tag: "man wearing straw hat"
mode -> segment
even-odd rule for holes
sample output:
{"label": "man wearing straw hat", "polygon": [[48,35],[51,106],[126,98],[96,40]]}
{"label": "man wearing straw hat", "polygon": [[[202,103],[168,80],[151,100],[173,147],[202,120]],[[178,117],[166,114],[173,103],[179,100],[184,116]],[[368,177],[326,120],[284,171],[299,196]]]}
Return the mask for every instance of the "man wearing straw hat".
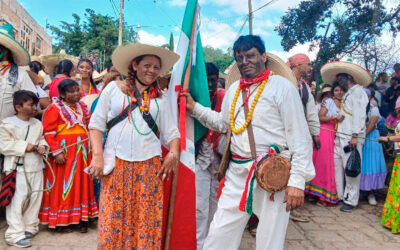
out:
{"label": "man wearing straw hat", "polygon": [[[228,169],[225,174],[222,191],[218,203],[218,207],[211,224],[203,249],[238,249],[243,231],[253,211],[258,216],[260,221],[258,226],[256,242],[257,250],[266,249],[283,249],[290,211],[302,206],[304,201],[304,190],[305,182],[313,178],[315,174],[312,164],[312,153],[311,138],[308,131],[300,98],[295,86],[296,82],[291,71],[280,58],[265,52],[265,45],[259,36],[248,35],[239,37],[233,47],[236,63],[235,67],[240,71],[240,80],[233,83],[226,93],[220,113],[215,112],[196,103],[189,94],[184,94],[187,98],[187,109],[191,111],[193,116],[208,128],[224,133],[232,131],[229,150],[232,154]],[[273,150],[280,151],[280,155],[291,160],[291,167],[289,179],[286,190],[277,192],[273,195],[265,190],[256,182],[247,182],[254,177],[253,172],[254,153],[258,154]]]}
{"label": "man wearing straw hat", "polygon": [[13,93],[19,90],[28,90],[37,94],[36,88],[32,82],[26,71],[18,67],[28,65],[29,61],[29,54],[14,38],[13,27],[9,24],[0,25],[0,120],[14,115],[15,111],[13,105]]}
{"label": "man wearing straw hat", "polygon": [[[370,73],[362,67],[351,62],[336,61],[325,64],[321,69],[322,78],[325,83],[332,84],[336,81],[347,91],[342,100],[341,107],[345,117],[343,121],[339,123],[335,140],[334,158],[335,168],[335,178],[339,199],[343,200],[344,205],[339,209],[344,212],[351,212],[358,204],[360,189],[360,175],[353,177],[345,176],[344,172],[347,161],[351,154],[347,152],[347,148],[357,149],[360,155],[362,154],[362,148],[364,141],[366,125],[366,110],[368,103],[368,97],[362,88],[369,85],[372,81],[372,77]],[[344,182],[346,186],[344,188]]]}

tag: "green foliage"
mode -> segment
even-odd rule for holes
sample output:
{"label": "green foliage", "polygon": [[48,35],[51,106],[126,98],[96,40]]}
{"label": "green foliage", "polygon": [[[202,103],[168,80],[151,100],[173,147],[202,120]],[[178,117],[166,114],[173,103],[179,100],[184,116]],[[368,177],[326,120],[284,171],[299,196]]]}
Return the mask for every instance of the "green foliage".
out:
{"label": "green foliage", "polygon": [[[338,59],[345,55],[350,55],[361,46],[375,41],[375,38],[381,36],[383,31],[391,31],[394,36],[400,31],[400,3],[388,10],[383,4],[381,0],[305,0],[300,3],[298,7],[289,9],[287,13],[283,16],[279,25],[276,30],[282,38],[281,44],[287,52],[296,45],[311,42],[313,48],[320,47],[320,58],[317,66],[319,66],[328,61]],[[328,23],[332,23],[325,42],[322,47],[320,45]]]}
{"label": "green foliage", "polygon": [[[112,17],[106,15],[96,14],[92,9],[85,9],[84,22],[81,22],[81,18],[77,14],[73,14],[74,21],[70,23],[62,21],[60,27],[54,26],[50,26],[51,31],[55,36],[53,47],[53,52],[59,52],[60,49],[65,49],[68,54],[77,55],[81,55],[85,57],[90,53],[95,51],[103,53],[106,55],[106,61],[109,61],[113,50],[114,50],[118,43],[118,20]],[[130,27],[124,24],[123,37],[123,43],[132,42],[136,42],[137,38],[137,33]]]}
{"label": "green foliage", "polygon": [[215,48],[209,46],[205,46],[203,49],[205,57],[205,61],[207,62],[211,62],[215,63],[218,68],[219,68],[220,72],[224,72],[224,71],[231,63],[233,59],[234,58],[227,53],[225,53],[220,49],[213,49]]}
{"label": "green foliage", "polygon": [[171,51],[174,51],[174,38],[172,32],[171,32],[170,36],[169,43],[164,44],[159,47],[166,49],[167,49]]}

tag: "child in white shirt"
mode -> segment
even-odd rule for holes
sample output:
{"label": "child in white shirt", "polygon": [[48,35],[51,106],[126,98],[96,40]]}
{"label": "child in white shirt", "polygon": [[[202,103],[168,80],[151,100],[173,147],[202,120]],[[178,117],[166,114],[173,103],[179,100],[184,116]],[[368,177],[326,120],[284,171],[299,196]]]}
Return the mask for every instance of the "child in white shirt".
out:
{"label": "child in white shirt", "polygon": [[39,222],[38,215],[41,203],[42,195],[40,191],[43,187],[43,171],[44,165],[42,155],[44,155],[48,146],[43,136],[43,127],[40,121],[34,118],[37,112],[38,97],[31,91],[22,90],[14,93],[13,100],[13,105],[17,115],[3,119],[0,125],[0,153],[4,155],[4,167],[3,172],[7,175],[16,170],[16,186],[14,195],[10,203],[6,207],[6,219],[9,226],[5,233],[6,242],[10,245],[18,247],[27,247],[31,246],[31,239],[39,230]]}

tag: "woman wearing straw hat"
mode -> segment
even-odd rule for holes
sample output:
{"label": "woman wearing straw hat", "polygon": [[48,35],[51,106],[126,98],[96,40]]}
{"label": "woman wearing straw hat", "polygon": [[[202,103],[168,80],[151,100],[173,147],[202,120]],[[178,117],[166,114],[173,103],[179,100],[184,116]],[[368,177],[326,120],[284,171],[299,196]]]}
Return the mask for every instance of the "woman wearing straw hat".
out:
{"label": "woman wearing straw hat", "polygon": [[[290,211],[302,206],[304,199],[304,191],[305,181],[311,180],[315,174],[312,164],[312,141],[309,133],[300,98],[296,86],[296,81],[291,71],[279,57],[265,52],[265,45],[259,36],[248,35],[239,37],[233,47],[236,64],[231,70],[237,69],[240,73],[240,81],[235,81],[226,92],[220,114],[195,102],[188,93],[183,93],[187,98],[187,108],[195,118],[208,128],[224,133],[232,131],[229,150],[233,152],[225,176],[217,209],[204,244],[204,249],[238,249],[245,226],[253,212],[259,217],[259,224],[257,230],[257,250],[268,249],[272,250],[283,249]],[[280,151],[280,155],[291,160],[291,168],[289,180],[285,191],[276,192],[271,199],[271,193],[261,188],[257,181],[250,181],[253,177],[253,163],[258,154],[275,150]],[[253,131],[253,136],[249,135],[248,131]],[[249,109],[248,114],[244,113]]]}
{"label": "woman wearing straw hat", "polygon": [[9,24],[0,25],[0,121],[15,114],[15,111],[13,105],[13,93],[18,90],[28,90],[37,94],[36,88],[32,82],[26,71],[18,67],[28,65],[29,61],[29,54],[14,38],[13,27]]}
{"label": "woman wearing straw hat", "polygon": [[313,154],[313,161],[315,168],[316,176],[313,180],[306,184],[306,194],[308,194],[318,198],[318,204],[325,206],[334,206],[339,201],[337,191],[335,179],[334,156],[334,145],[335,133],[333,132],[339,122],[343,121],[344,117],[341,113],[340,106],[340,101],[345,93],[343,89],[336,81],[332,87],[328,86],[324,87],[319,94],[318,101],[321,102],[321,107],[319,111],[319,117],[321,125],[320,137],[321,143],[321,147],[319,150],[315,150]]}
{"label": "woman wearing straw hat", "polygon": [[[170,107],[158,86],[156,80],[158,76],[167,73],[180,57],[174,52],[148,45],[140,44],[127,44],[116,48],[113,53],[112,58],[113,63],[118,70],[128,78],[124,81],[113,81],[102,91],[96,108],[89,124],[93,154],[93,160],[87,171],[93,176],[98,177],[104,174],[101,178],[99,228],[98,233],[98,248],[103,249],[160,249],[162,242],[163,186],[163,180],[169,177],[179,162],[179,132],[171,117]],[[160,133],[165,144],[169,146],[170,151],[162,161],[161,156],[161,148]],[[108,134],[103,153],[102,144],[103,133],[107,130]]]}
{"label": "woman wearing straw hat", "polygon": [[336,81],[347,91],[342,100],[341,105],[345,117],[343,122],[339,123],[335,140],[335,154],[334,158],[335,166],[335,177],[338,195],[339,199],[344,201],[344,205],[339,209],[344,212],[351,212],[358,204],[360,189],[360,175],[353,177],[345,176],[344,172],[347,161],[351,154],[345,152],[345,148],[357,149],[361,157],[364,140],[358,137],[365,137],[366,122],[366,110],[368,102],[367,94],[364,92],[363,87],[368,86],[372,81],[372,77],[370,73],[362,67],[351,62],[336,61],[325,64],[321,69],[322,80],[326,83],[331,84]]}

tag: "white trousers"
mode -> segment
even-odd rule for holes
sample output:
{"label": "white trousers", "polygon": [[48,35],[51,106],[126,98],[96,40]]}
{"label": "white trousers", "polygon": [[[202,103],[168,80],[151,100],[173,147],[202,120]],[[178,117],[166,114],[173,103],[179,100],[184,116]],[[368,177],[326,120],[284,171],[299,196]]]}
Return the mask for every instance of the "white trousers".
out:
{"label": "white trousers", "polygon": [[[334,156],[335,174],[335,178],[338,196],[341,201],[342,199],[344,203],[354,206],[358,205],[360,190],[360,175],[354,178],[353,177],[349,177],[345,175],[345,170],[347,161],[351,154],[349,153],[345,153],[343,149],[349,143],[337,138],[335,140]],[[362,143],[359,142],[357,145],[357,149],[362,160]]]}
{"label": "white trousers", "polygon": [[196,230],[197,246],[197,250],[202,250],[203,248],[204,241],[207,235],[209,227],[215,212],[217,209],[217,199],[216,199],[219,183],[216,176],[212,173],[211,168],[203,169],[196,164]]}
{"label": "white trousers", "polygon": [[[39,220],[38,216],[42,199],[42,192],[35,192],[31,194],[29,206],[23,215],[22,212],[22,207],[25,201],[27,200],[28,188],[25,177],[23,172],[17,172],[16,179],[16,188],[14,196],[10,204],[6,208],[6,218],[8,226],[9,226],[5,233],[5,240],[9,243],[15,243],[20,240],[25,238],[25,232],[29,232],[35,235],[39,230]],[[43,189],[43,171],[36,172],[27,172],[27,178],[32,187],[32,191]]]}
{"label": "white trousers", "polygon": [[[211,223],[208,235],[204,244],[204,250],[234,250],[239,248],[243,232],[250,217],[247,213],[243,212],[238,209],[241,197],[244,190],[249,168],[252,163],[242,164],[238,164],[231,162],[225,177],[225,184],[220,198],[218,202],[218,208]],[[286,210],[286,205],[284,202],[284,191],[275,194],[275,202],[269,200],[270,194],[258,186],[256,181],[254,185],[253,206],[253,211],[258,216],[259,222],[257,230],[256,245],[256,250],[279,250],[283,249],[285,240],[286,232],[289,220],[289,214]]]}

